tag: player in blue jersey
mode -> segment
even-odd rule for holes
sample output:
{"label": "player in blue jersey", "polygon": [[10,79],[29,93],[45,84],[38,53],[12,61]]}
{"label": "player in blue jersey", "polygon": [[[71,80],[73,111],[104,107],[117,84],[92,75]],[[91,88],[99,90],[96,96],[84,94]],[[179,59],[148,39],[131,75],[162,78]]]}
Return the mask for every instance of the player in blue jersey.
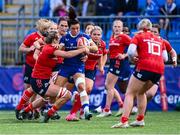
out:
{"label": "player in blue jersey", "polygon": [[[69,77],[72,76],[75,83],[75,85],[77,89],[80,94],[81,101],[82,105],[84,111],[85,119],[90,120],[90,119],[92,116],[92,115],[89,111],[89,99],[87,93],[85,89],[85,81],[84,70],[85,72],[84,66],[85,66],[83,61],[81,60],[83,57],[83,55],[78,55],[78,56],[71,58],[64,59],[61,70],[59,71],[57,81],[56,79],[56,84],[58,84],[60,86],[64,86],[67,82]],[[87,44],[91,44],[89,47],[90,51],[96,51],[99,49],[93,43],[87,35],[80,32],[80,24],[78,20],[74,18],[76,18],[76,16],[71,17],[70,15],[70,19],[68,23],[70,30],[66,35],[61,38],[60,43],[60,44],[65,51],[74,50],[78,49],[79,46]],[[83,37],[84,37],[89,40],[85,42],[78,40]]]}

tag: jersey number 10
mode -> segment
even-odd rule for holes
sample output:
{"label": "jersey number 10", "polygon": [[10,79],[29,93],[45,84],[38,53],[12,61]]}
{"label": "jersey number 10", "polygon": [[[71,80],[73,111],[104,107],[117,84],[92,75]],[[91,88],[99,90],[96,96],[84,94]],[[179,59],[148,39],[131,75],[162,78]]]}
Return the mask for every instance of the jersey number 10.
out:
{"label": "jersey number 10", "polygon": [[148,53],[155,55],[161,56],[160,55],[160,45],[156,43],[151,42],[147,42],[148,46]]}

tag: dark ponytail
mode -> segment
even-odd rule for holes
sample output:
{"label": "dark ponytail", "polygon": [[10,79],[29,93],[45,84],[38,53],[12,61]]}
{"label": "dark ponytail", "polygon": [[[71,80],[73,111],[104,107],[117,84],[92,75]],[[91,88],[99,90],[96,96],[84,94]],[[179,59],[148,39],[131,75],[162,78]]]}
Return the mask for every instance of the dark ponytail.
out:
{"label": "dark ponytail", "polygon": [[69,17],[68,24],[69,28],[71,25],[80,24],[80,22],[78,21],[76,12],[74,7],[70,6],[68,15]]}

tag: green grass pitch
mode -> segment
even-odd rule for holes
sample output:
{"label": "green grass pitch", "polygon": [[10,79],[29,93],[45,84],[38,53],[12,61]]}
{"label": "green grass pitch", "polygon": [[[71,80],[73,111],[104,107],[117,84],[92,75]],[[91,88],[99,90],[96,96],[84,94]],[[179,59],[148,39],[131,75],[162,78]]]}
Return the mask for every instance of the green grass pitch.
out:
{"label": "green grass pitch", "polygon": [[[0,134],[54,134],[180,134],[180,112],[147,112],[145,119],[145,123],[146,123],[145,127],[138,127],[134,128],[132,127],[125,129],[111,129],[110,127],[117,122],[118,122],[119,118],[117,117],[112,116],[104,118],[96,118],[94,114],[94,117],[89,121],[83,120],[76,122],[67,122],[65,119],[66,114],[67,116],[67,112],[59,112],[61,116],[61,119],[56,121],[50,120],[49,123],[39,123],[39,120],[30,120],[19,121],[15,119],[15,115],[13,111],[0,111]],[[131,116],[130,121],[130,122],[134,120],[135,116]]]}

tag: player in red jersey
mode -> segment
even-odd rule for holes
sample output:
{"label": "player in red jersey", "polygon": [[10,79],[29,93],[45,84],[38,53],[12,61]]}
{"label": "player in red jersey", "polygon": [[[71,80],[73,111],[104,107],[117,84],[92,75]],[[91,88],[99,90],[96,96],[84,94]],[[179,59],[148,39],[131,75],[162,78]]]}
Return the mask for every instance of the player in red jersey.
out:
{"label": "player in red jersey", "polygon": [[[86,62],[85,63],[85,77],[86,89],[88,96],[91,92],[94,84],[96,72],[96,67],[97,66],[101,73],[104,74],[104,66],[106,62],[107,58],[107,52],[105,42],[101,39],[102,37],[102,29],[98,26],[94,26],[90,32],[90,36],[94,42],[98,47],[98,51],[95,53],[90,53]],[[67,121],[75,121],[79,120],[76,116],[76,114],[79,110],[81,107],[80,95],[76,92],[75,99],[74,97],[74,102],[72,110],[71,109],[70,113],[66,118]],[[80,118],[84,119],[83,110],[81,110],[80,113]]]}
{"label": "player in red jersey", "polygon": [[135,122],[131,122],[133,123],[129,124],[133,126],[138,124],[138,126],[143,126],[145,125],[144,120],[144,116],[146,108],[147,103],[146,94],[145,96],[146,91],[159,81],[161,76],[164,72],[164,61],[167,61],[168,58],[167,55],[163,41],[152,33],[150,31],[152,27],[152,25],[149,19],[142,19],[138,25],[138,29],[142,31],[138,33],[134,36],[128,49],[128,56],[130,60],[134,60],[135,57],[138,57],[138,60],[136,64],[136,68],[133,74],[132,74],[127,88],[126,95],[123,107],[124,111],[121,117],[120,122],[112,126],[112,128],[125,128],[129,127],[128,121],[131,110],[133,106],[134,99],[135,97],[137,98],[138,110],[138,115]]}
{"label": "player in red jersey", "polygon": [[56,99],[54,104],[48,112],[43,115],[43,122],[48,122],[49,118],[53,116],[56,111],[65,103],[71,98],[71,93],[66,89],[53,84],[53,83],[49,84],[50,75],[51,77],[53,67],[56,65],[57,61],[57,57],[60,56],[65,58],[69,58],[73,57],[82,53],[87,53],[88,49],[84,47],[84,48],[72,51],[67,52],[61,51],[55,48],[52,44],[56,44],[56,40],[58,40],[57,32],[53,31],[52,31],[48,33],[48,37],[45,39],[47,44],[43,47],[42,51],[39,56],[34,67],[32,74],[31,82],[31,86],[27,91],[31,92],[32,93],[34,92],[38,94],[42,97],[29,104],[26,108],[21,111],[19,117],[20,121],[23,118],[27,118],[29,112],[34,109],[43,105],[44,105],[49,98]]}
{"label": "player in red jersey", "polygon": [[[120,20],[115,20],[113,23],[113,34],[110,39],[109,45],[110,63],[109,69],[108,72],[105,83],[105,85],[107,92],[106,104],[104,109],[103,110],[97,117],[104,117],[109,116],[111,115],[111,111],[110,109],[112,101],[115,95],[117,96],[116,98],[118,101],[119,106],[122,107],[122,100],[118,92],[115,88],[115,85],[118,79],[121,75],[121,73],[123,69],[123,62],[127,56],[128,55],[124,53],[126,47],[128,47],[130,43],[131,39],[128,35],[122,33],[123,27],[123,22]],[[129,76],[130,75],[126,76],[129,77]]]}
{"label": "player in red jersey", "polygon": [[[42,50],[43,46],[46,44],[44,40],[45,40],[46,37],[44,38],[45,37],[41,38],[34,42],[34,44],[36,48],[36,49],[33,56],[35,60],[37,60],[39,55]],[[51,76],[50,83],[54,83],[58,73],[60,66],[61,62],[62,64],[63,59],[62,57],[58,57],[57,59],[57,63],[53,69],[53,72]],[[50,32],[54,31],[58,33],[59,35],[58,27],[59,26],[55,23],[51,21],[49,22],[51,23],[49,28],[47,32],[49,33]],[[50,108],[51,105],[46,104],[46,105],[41,108],[41,109],[39,108],[35,110],[32,111],[37,113],[34,113],[34,115],[38,113],[37,112],[41,111],[41,114],[49,108]],[[60,119],[60,117],[58,113],[55,113],[53,117],[50,118],[52,119]],[[59,47],[58,40],[54,41],[57,43],[55,45],[54,43],[54,48],[58,48]],[[57,36],[60,38],[61,36],[62,35]],[[39,96],[35,97],[38,98],[39,98]]]}
{"label": "player in red jersey", "polygon": [[[67,18],[61,17],[63,18],[59,18],[57,25],[54,23],[52,23],[52,27],[53,26],[51,30],[57,30],[58,27],[59,39],[60,40],[62,36],[63,36],[67,33],[68,29],[68,24],[67,20],[68,22]],[[51,78],[51,82],[53,82],[54,83],[57,77],[58,73],[59,69],[60,70],[62,62],[63,62],[63,58],[62,57],[58,57],[58,61],[56,65],[53,69],[52,77]],[[41,109],[42,115],[43,113],[43,112],[47,110],[50,106],[51,105],[47,105],[42,108]],[[50,119],[59,119],[60,117],[58,113],[57,113]],[[36,46],[41,46],[38,44],[42,42],[42,44],[44,43],[40,40],[39,40],[35,42]],[[37,56],[39,55],[34,53],[35,56]],[[37,51],[36,53],[38,53]]]}
{"label": "player in red jersey", "polygon": [[[26,95],[26,98],[23,100],[29,100],[29,98],[33,96],[33,93],[29,93],[29,92],[25,90],[27,89],[30,87],[30,83],[31,75],[35,62],[35,58],[34,60],[33,55],[35,49],[34,42],[39,39],[44,37],[46,35],[47,31],[48,27],[49,29],[50,24],[49,20],[43,19],[37,20],[36,27],[38,31],[31,34],[27,37],[26,38],[23,42],[19,48],[19,51],[26,53],[25,69],[24,74],[24,79],[25,89],[24,93],[22,93]],[[15,110],[16,116],[18,119],[19,111],[25,106],[17,106]],[[33,100],[35,97],[35,96],[31,99]]]}
{"label": "player in red jersey", "polygon": [[[152,25],[152,29],[151,31],[157,36],[162,39],[165,45],[167,51],[170,55],[172,59],[173,65],[175,68],[177,65],[177,55],[175,50],[171,47],[170,43],[166,40],[161,38],[160,35],[160,26],[158,24],[154,24]],[[148,103],[152,98],[153,98],[156,93],[158,89],[158,87],[159,86],[155,85],[149,89],[146,93]]]}
{"label": "player in red jersey", "polygon": [[41,19],[37,21],[36,26],[36,27],[38,31],[31,34],[26,38],[20,46],[19,49],[19,51],[26,53],[26,55],[25,70],[24,77],[25,89],[29,87],[30,87],[30,80],[33,67],[34,67],[35,61],[33,57],[33,54],[35,49],[34,42],[40,38],[41,38],[46,35],[46,32],[50,25],[50,24],[49,20],[43,19]]}

